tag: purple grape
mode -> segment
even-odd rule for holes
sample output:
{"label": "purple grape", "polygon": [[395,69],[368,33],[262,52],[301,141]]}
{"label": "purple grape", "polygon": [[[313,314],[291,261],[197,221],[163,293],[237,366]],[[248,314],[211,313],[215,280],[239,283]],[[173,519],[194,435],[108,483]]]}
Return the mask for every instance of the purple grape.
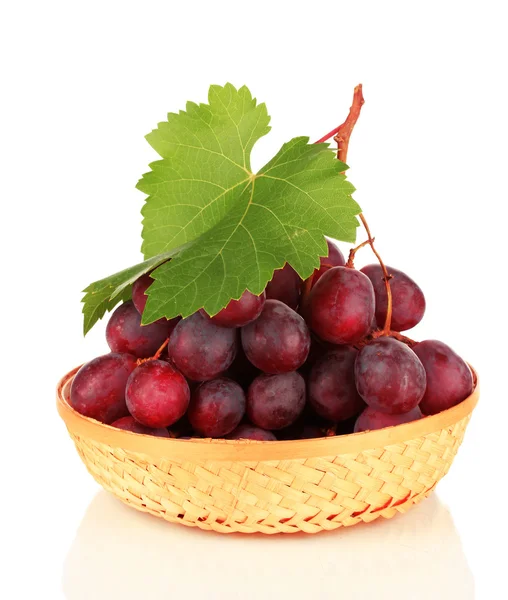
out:
{"label": "purple grape", "polygon": [[423,417],[422,413],[419,407],[417,406],[406,413],[396,414],[389,414],[378,411],[370,407],[365,408],[358,418],[355,424],[354,431],[355,433],[370,430],[375,430],[398,425],[420,419]]}
{"label": "purple grape", "polygon": [[70,396],[70,405],[79,413],[107,424],[111,423],[120,418],[129,415],[125,399],[125,391],[127,380],[138,364],[136,359],[128,354],[111,353],[96,358],[82,366],[72,381]]}
{"label": "purple grape", "polygon": [[237,352],[238,342],[238,335],[235,329],[220,327],[211,322],[209,318],[197,312],[189,317],[180,321],[176,326],[171,335],[168,347],[168,354],[174,365],[189,379],[197,381],[204,381],[213,379],[227,370],[233,362]]}
{"label": "purple grape", "polygon": [[[390,280],[390,285],[392,296],[392,312],[391,329],[395,331],[404,331],[410,329],[419,323],[423,317],[426,306],[424,294],[419,286],[406,274],[396,269],[387,266],[388,273],[393,276]],[[372,264],[364,267],[360,270],[371,280],[374,289],[376,302],[376,322],[382,327],[385,323],[387,307],[387,300],[386,287],[382,270],[380,264]]]}
{"label": "purple grape", "polygon": [[246,290],[238,300],[231,300],[228,305],[213,317],[208,317],[207,313],[202,308],[201,313],[207,317],[215,324],[222,327],[241,327],[250,323],[257,319],[261,312],[265,303],[266,297],[264,291],[261,295],[257,296]]}
{"label": "purple grape", "polygon": [[314,286],[324,273],[333,267],[338,266],[345,266],[346,262],[345,258],[341,251],[335,244],[328,240],[327,239],[328,251],[328,255],[325,257],[321,257],[320,260],[321,267],[315,271],[313,276],[312,285]]}
{"label": "purple grape", "polygon": [[368,277],[355,269],[339,266],[330,269],[324,273],[312,290],[309,297],[308,312],[311,327],[316,334],[324,340],[337,344],[352,344],[357,342],[370,332],[375,306],[374,290]]}
{"label": "purple grape", "polygon": [[359,394],[370,407],[376,410],[391,414],[397,414],[409,412],[419,404],[425,392],[426,380],[425,370],[417,355],[404,343],[389,337],[384,337],[375,340],[362,348],[355,362],[355,376],[356,384]]}
{"label": "purple grape", "polygon": [[305,381],[297,371],[278,375],[269,375],[263,374],[257,377],[249,387],[247,401],[247,413],[252,423],[264,429],[275,430],[287,427],[297,420],[305,405]]}
{"label": "purple grape", "polygon": [[312,368],[308,382],[308,388],[309,402],[317,414],[333,422],[344,421],[358,414],[364,409],[365,405],[356,388],[354,370],[355,363],[358,353],[357,349],[347,346],[343,346],[330,351],[319,359]]}
{"label": "purple grape", "polygon": [[428,415],[435,414],[458,404],[472,393],[474,384],[471,370],[464,360],[445,344],[436,340],[426,340],[415,345],[413,349],[423,365],[427,378],[426,390],[420,405],[421,410]]}
{"label": "purple grape", "polygon": [[141,317],[131,300],[119,306],[112,314],[106,328],[106,337],[108,345],[113,352],[128,353],[140,358],[147,358],[153,356],[170,334],[172,323],[164,319],[145,326],[141,326]]}
{"label": "purple grape", "polygon": [[141,364],[133,371],[128,380],[126,390],[126,399],[128,410],[135,420],[148,427],[155,428],[169,427],[178,421],[185,413],[188,407],[190,399],[190,391],[187,382],[181,373],[168,363],[160,360],[150,360]]}
{"label": "purple grape", "polygon": [[302,284],[302,280],[293,268],[287,262],[282,269],[275,270],[272,279],[267,285],[265,290],[267,299],[272,299],[279,300],[293,309],[296,310],[299,304]]}
{"label": "purple grape", "polygon": [[241,424],[232,432],[228,435],[226,439],[235,440],[248,439],[246,440],[269,441],[276,441],[277,439],[273,433],[255,426],[247,424]]}
{"label": "purple grape", "polygon": [[192,395],[188,413],[189,420],[194,430],[205,437],[220,438],[232,432],[239,424],[245,412],[246,400],[245,395],[240,385],[230,379],[224,377],[205,382],[200,385]]}
{"label": "purple grape", "polygon": [[278,374],[296,370],[304,363],[308,355],[310,347],[310,334],[303,318],[285,304],[277,300],[267,300],[261,314],[257,320],[243,328],[241,334],[243,348],[249,361],[265,373]]}
{"label": "purple grape", "polygon": [[[132,301],[138,312],[142,315],[145,308],[148,297],[146,291],[153,282],[154,281],[150,275],[151,274],[145,274],[135,281],[132,288]],[[182,318],[180,317],[176,317],[169,320],[161,319],[156,322],[158,323],[167,321],[170,331],[172,331],[177,322]]]}
{"label": "purple grape", "polygon": [[139,423],[131,416],[125,416],[113,422],[111,426],[127,431],[140,434],[156,436],[157,437],[164,437],[169,438],[170,434],[166,428],[151,428],[146,426]]}

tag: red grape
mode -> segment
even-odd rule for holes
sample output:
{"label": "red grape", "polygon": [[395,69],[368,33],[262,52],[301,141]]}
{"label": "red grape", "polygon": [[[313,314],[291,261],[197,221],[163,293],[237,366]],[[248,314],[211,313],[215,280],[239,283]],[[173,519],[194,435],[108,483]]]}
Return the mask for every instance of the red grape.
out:
{"label": "red grape", "polygon": [[220,327],[211,322],[209,318],[198,312],[180,321],[176,326],[171,335],[168,348],[170,358],[174,365],[189,379],[197,381],[204,381],[212,379],[225,372],[232,364],[237,351],[238,341],[237,330],[228,328]]}
{"label": "red grape", "polygon": [[346,262],[344,255],[336,245],[330,241],[326,239],[328,247],[328,256],[320,258],[320,268],[314,271],[312,283],[313,287],[324,273],[331,268],[337,266],[345,266]]}
{"label": "red grape", "polygon": [[250,440],[265,441],[277,441],[275,435],[271,432],[252,425],[246,424],[241,424],[232,432],[227,436],[227,439],[234,440],[246,439]]}
{"label": "red grape", "polygon": [[139,423],[131,416],[125,416],[113,422],[111,426],[124,430],[139,434],[150,435],[158,437],[164,437],[169,438],[170,434],[166,428],[151,428],[146,426]]}
{"label": "red grape", "polygon": [[145,293],[148,288],[154,281],[149,274],[144,274],[134,282],[132,289],[132,300],[134,305],[140,314],[142,314],[145,308],[148,297],[146,293]]}
{"label": "red grape", "polygon": [[127,380],[138,364],[136,359],[128,354],[111,353],[96,358],[82,366],[73,379],[70,392],[70,404],[77,412],[102,422],[108,424],[128,414],[125,398],[125,391]]}
{"label": "red grape", "polygon": [[[150,274],[145,274],[135,281],[132,288],[132,301],[138,312],[142,315],[145,308],[148,297],[146,293],[147,288],[154,282]],[[169,320],[168,322],[171,332],[174,327],[181,317],[176,317]],[[157,323],[167,321],[164,319],[160,319]]]}
{"label": "red grape", "polygon": [[246,398],[241,386],[229,378],[219,378],[201,384],[193,393],[188,413],[189,421],[196,432],[206,437],[219,438],[231,433],[239,424],[245,412]]}
{"label": "red grape", "polygon": [[409,412],[419,404],[425,392],[426,378],[424,367],[414,352],[405,344],[392,338],[384,337],[375,340],[362,348],[359,353],[355,363],[355,374],[356,384],[359,394],[372,409],[391,414],[397,414]]}
{"label": "red grape", "polygon": [[129,412],[138,422],[148,427],[155,428],[167,427],[177,422],[185,413],[188,407],[190,399],[190,391],[187,382],[181,373],[168,363],[160,360],[150,360],[141,364],[133,371],[128,380],[126,390],[126,401]]}
{"label": "red grape", "polygon": [[[265,303],[266,297],[264,291],[261,295],[257,296],[246,290],[238,300],[231,300],[228,305],[213,317],[209,318],[215,324],[224,327],[241,327],[257,319],[261,312]],[[208,316],[206,312],[202,310],[202,314]]]}
{"label": "red grape", "polygon": [[[423,317],[426,306],[424,294],[419,286],[406,274],[396,269],[387,266],[388,273],[393,276],[390,280],[390,285],[392,296],[392,312],[391,329],[395,331],[404,331],[410,329],[419,323]],[[360,269],[371,281],[374,288],[376,303],[376,321],[382,328],[386,319],[387,303],[386,287],[382,270],[380,264],[371,264]]]}
{"label": "red grape", "polygon": [[265,290],[267,299],[273,299],[278,300],[286,304],[291,308],[296,310],[299,303],[301,292],[302,280],[293,268],[287,262],[282,269],[275,270],[272,279],[267,285]]}
{"label": "red grape", "polygon": [[248,359],[257,367],[266,373],[275,374],[293,371],[303,365],[308,355],[310,347],[310,334],[304,319],[285,304],[277,300],[267,300],[261,314],[257,320],[243,328],[241,334],[243,348]]}
{"label": "red grape", "polygon": [[296,372],[277,375],[269,375],[263,374],[257,377],[249,387],[247,401],[247,413],[251,421],[260,428],[271,430],[278,430],[289,426],[295,421],[301,413],[305,405],[305,382],[301,375]]}
{"label": "red grape", "polygon": [[309,402],[317,414],[331,421],[337,422],[348,419],[360,413],[365,405],[356,388],[354,370],[355,361],[358,354],[357,350],[348,346],[341,346],[319,358],[312,368],[308,382],[308,388]]}
{"label": "red grape", "polygon": [[369,430],[375,430],[398,425],[420,419],[423,417],[422,413],[418,406],[405,413],[397,414],[389,414],[378,411],[368,406],[359,416],[355,424],[354,431],[355,433]]}
{"label": "red grape", "polygon": [[355,269],[340,266],[329,269],[319,280],[310,293],[308,309],[311,329],[324,340],[337,344],[345,344],[354,343],[358,341],[370,332],[375,306],[374,290],[368,277]]}
{"label": "red grape", "polygon": [[434,340],[426,340],[417,344],[413,348],[423,365],[427,376],[427,383],[426,390],[420,405],[423,412],[428,415],[435,414],[451,407],[461,402],[472,393],[474,384],[472,373],[467,363],[448,346],[441,342]]}
{"label": "red grape", "polygon": [[123,352],[131,354],[139,358],[145,358],[153,356],[158,349],[169,336],[171,332],[172,323],[164,319],[148,325],[141,326],[141,318],[132,301],[128,301],[119,306],[112,314],[106,328],[106,337],[108,345],[113,352]]}

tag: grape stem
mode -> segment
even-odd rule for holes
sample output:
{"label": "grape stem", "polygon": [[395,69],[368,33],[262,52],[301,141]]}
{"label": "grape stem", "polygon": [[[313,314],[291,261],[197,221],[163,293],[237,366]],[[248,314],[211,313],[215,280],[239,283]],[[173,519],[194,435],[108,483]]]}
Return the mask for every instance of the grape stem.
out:
{"label": "grape stem", "polygon": [[148,361],[154,360],[158,360],[160,357],[163,351],[168,344],[169,342],[169,337],[168,337],[159,348],[155,354],[151,357],[138,359],[137,362],[138,366]]}
{"label": "grape stem", "polygon": [[[345,163],[346,162],[350,137],[360,114],[364,101],[362,90],[362,84],[358,84],[354,90],[353,101],[348,115],[345,121],[331,133],[337,143],[337,159]],[[374,246],[374,239],[363,213],[360,213],[359,217],[367,233],[368,240],[350,252],[350,254],[347,266],[354,267],[354,257],[357,250],[368,244],[377,258],[383,273],[387,296],[387,311],[384,326],[379,335],[390,335],[391,331],[392,307],[392,296],[390,284],[389,282],[392,276],[388,273],[387,269],[381,257]]]}

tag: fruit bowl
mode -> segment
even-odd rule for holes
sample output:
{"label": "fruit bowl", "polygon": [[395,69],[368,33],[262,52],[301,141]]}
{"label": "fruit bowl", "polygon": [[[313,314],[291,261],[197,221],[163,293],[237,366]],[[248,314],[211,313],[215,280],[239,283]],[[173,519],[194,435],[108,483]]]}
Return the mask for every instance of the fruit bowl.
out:
{"label": "fruit bowl", "polygon": [[478,379],[474,371],[475,386],[472,394],[459,404],[438,414],[405,424],[374,431],[316,439],[269,442],[205,439],[168,439],[132,433],[108,426],[79,414],[68,403],[70,387],[77,368],[62,377],[57,390],[58,410],[87,469],[97,482],[129,506],[172,522],[223,533],[316,533],[403,513],[431,493],[440,479],[447,473],[461,443],[468,423],[479,397]]}

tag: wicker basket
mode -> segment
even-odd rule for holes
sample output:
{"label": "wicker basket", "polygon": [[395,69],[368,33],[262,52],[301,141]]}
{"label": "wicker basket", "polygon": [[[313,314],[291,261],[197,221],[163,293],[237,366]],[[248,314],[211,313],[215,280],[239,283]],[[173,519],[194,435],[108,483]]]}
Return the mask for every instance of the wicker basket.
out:
{"label": "wicker basket", "polygon": [[135,434],[107,426],[74,411],[67,402],[72,379],[78,369],[74,369],[59,382],[57,393],[58,410],[86,467],[95,480],[129,506],[173,522],[219,532],[266,533],[320,532],[403,513],[431,493],[437,483],[447,472],[462,441],[466,427],[479,396],[478,384],[471,396],[458,405],[439,414],[410,423],[377,431],[328,438],[275,442],[167,439]]}

